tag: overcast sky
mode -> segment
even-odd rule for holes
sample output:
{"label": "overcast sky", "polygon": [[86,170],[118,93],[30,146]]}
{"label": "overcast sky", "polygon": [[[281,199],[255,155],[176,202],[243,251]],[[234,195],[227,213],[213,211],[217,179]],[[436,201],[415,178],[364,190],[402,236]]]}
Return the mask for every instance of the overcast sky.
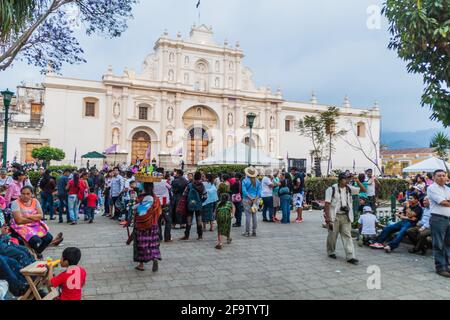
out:
{"label": "overcast sky", "polygon": [[[367,10],[370,5],[383,5],[381,0],[201,0],[201,23],[213,26],[216,42],[222,44],[226,38],[233,47],[238,40],[246,56],[244,64],[252,69],[256,86],[269,85],[274,89],[280,86],[286,99],[300,101],[310,101],[311,91],[315,91],[320,103],[342,105],[345,94],[349,95],[352,106],[366,108],[372,107],[375,100],[379,101],[383,117],[383,130],[396,131],[410,131],[442,127],[439,123],[428,120],[430,113],[428,109],[420,107],[420,99],[423,89],[421,76],[406,74],[406,63],[397,58],[396,53],[387,49],[389,39],[387,20],[381,19],[381,29],[370,30],[367,26],[368,15]],[[129,24],[129,29],[118,39],[106,39],[99,37],[80,36],[80,41],[85,51],[86,65],[65,66],[61,73],[65,76],[99,80],[110,64],[116,73],[121,73],[125,67],[132,68],[138,72],[146,55],[152,51],[155,42],[166,28],[173,39],[179,30],[186,39],[193,23],[198,23],[198,12],[195,7],[197,0],[141,0],[134,12],[135,17]],[[38,69],[17,62],[12,68],[0,74],[0,88],[14,88],[21,80],[36,82],[43,81]]]}

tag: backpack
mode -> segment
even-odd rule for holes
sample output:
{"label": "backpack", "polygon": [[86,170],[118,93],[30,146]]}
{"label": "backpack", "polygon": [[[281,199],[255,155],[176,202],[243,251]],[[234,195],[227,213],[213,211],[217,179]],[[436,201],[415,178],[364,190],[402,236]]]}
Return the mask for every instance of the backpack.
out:
{"label": "backpack", "polygon": [[189,185],[189,190],[187,200],[187,209],[192,212],[201,210],[202,208],[202,201],[199,192],[191,185]]}

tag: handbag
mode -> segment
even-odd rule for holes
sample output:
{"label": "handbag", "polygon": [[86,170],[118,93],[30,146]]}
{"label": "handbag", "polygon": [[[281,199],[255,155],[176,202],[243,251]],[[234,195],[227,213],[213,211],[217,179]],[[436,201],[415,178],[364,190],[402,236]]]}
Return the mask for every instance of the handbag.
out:
{"label": "handbag", "polygon": [[231,199],[233,203],[238,203],[242,201],[241,190],[241,183],[239,183],[239,192],[235,194],[233,194],[231,195]]}

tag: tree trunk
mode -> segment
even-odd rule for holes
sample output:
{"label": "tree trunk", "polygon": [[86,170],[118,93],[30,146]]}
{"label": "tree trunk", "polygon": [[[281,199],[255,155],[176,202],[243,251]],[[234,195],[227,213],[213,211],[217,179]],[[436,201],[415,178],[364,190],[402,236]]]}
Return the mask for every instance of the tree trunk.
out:
{"label": "tree trunk", "polygon": [[315,169],[315,175],[316,177],[320,177],[322,176],[321,167],[321,158],[319,157],[315,157],[315,165],[314,163]]}

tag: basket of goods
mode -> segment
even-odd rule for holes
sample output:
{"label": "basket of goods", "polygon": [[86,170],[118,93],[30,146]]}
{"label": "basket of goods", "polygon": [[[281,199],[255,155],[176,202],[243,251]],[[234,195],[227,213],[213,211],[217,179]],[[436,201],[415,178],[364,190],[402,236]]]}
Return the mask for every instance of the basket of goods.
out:
{"label": "basket of goods", "polygon": [[160,182],[162,181],[162,177],[158,176],[154,176],[153,174],[145,173],[138,173],[135,175],[136,181],[143,183],[151,183]]}

